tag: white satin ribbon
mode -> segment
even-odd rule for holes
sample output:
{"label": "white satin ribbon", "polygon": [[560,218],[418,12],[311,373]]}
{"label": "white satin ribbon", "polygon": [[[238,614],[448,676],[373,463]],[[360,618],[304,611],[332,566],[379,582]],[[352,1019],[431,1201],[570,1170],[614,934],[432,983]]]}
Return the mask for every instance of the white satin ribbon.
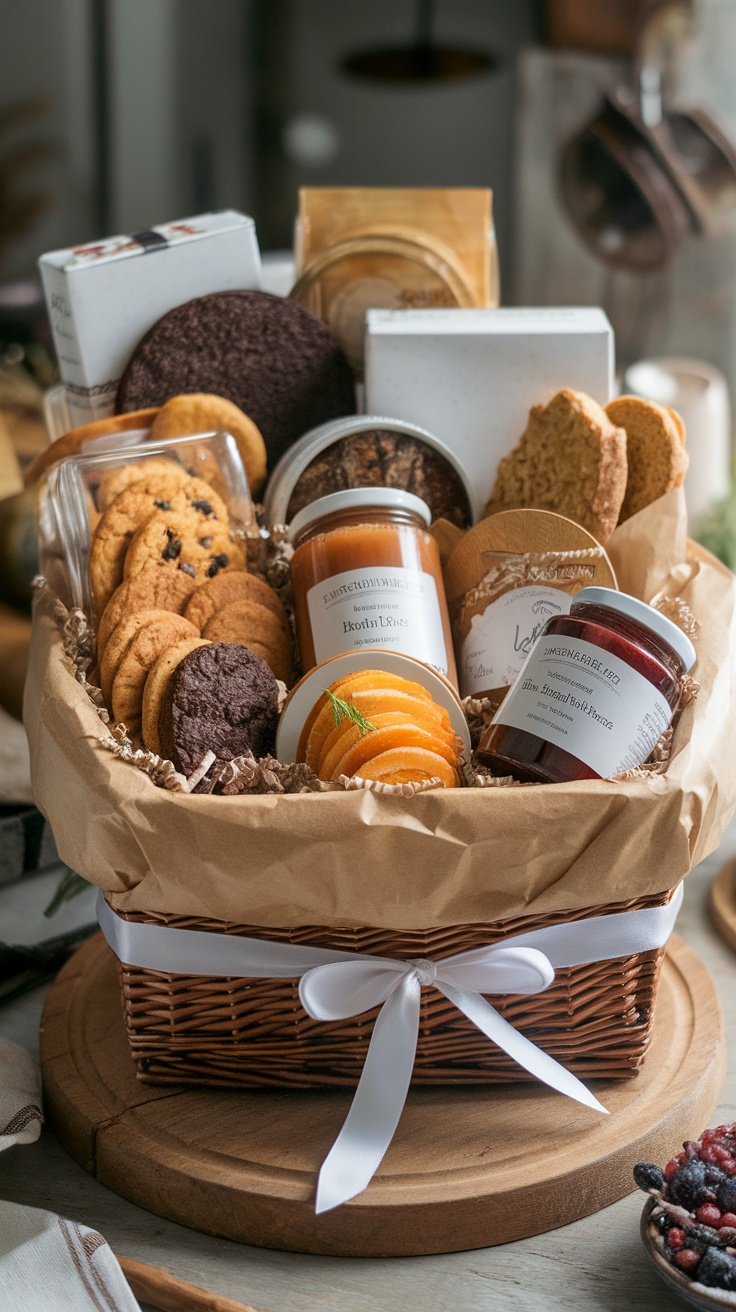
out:
{"label": "white satin ribbon", "polygon": [[319,1173],[316,1212],[331,1210],[364,1190],[377,1170],[394,1135],[408,1093],[418,1037],[421,987],[432,986],[444,995],[494,1043],[534,1077],[597,1112],[607,1111],[578,1079],[504,1020],[482,994],[534,994],[548,989],[558,969],[637,954],[663,947],[673,927],[683,896],[681,885],[667,905],[568,922],[518,935],[503,942],[434,961],[422,959],[402,960],[124,920],[113,911],[100,892],[97,907],[99,926],[119,959],[131,966],[172,974],[206,975],[235,978],[300,978],[299,993],[304,1010],[315,1020],[344,1020],[380,1006],[360,1080],[345,1122]]}

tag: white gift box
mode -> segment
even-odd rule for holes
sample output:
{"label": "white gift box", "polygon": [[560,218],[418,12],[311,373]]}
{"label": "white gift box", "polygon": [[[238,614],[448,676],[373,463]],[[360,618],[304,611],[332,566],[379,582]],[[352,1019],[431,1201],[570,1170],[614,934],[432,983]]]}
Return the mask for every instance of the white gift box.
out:
{"label": "white gift box", "polygon": [[474,516],[479,517],[491,490],[499,460],[513,448],[524,430],[531,405],[543,402],[562,387],[586,392],[603,405],[613,396],[614,356],[613,329],[601,308],[562,308],[494,309],[369,310],[366,319],[365,409],[370,413],[408,421],[428,428],[449,446],[464,467],[475,494]]}
{"label": "white gift box", "polygon": [[119,380],[137,343],[161,316],[189,300],[216,291],[261,288],[261,261],[253,219],[232,209],[159,226],[131,236],[120,236],[42,255],[39,264],[71,423],[76,426],[112,414]]}

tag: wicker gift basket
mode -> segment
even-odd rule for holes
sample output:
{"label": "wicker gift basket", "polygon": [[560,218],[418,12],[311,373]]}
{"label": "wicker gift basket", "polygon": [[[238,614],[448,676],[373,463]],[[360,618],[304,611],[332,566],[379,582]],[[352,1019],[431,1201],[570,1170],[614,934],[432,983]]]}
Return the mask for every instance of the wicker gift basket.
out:
{"label": "wicker gift basket", "polygon": [[[732,750],[736,717],[736,578],[687,539],[682,493],[674,491],[626,522],[608,543],[621,588],[697,623],[697,693],[647,765],[613,781],[429,791],[410,798],[384,797],[365,791],[214,797],[177,791],[170,774],[127,752],[100,717],[83,679],[78,618],[65,612],[47,585],[38,591],[25,711],[37,801],[52,825],[62,859],[100,888],[118,915],[132,921],[405,958],[445,956],[541,927],[667,903],[690,868],[716,847],[736,804],[736,764]],[[353,1085],[363,1064],[376,1012],[341,1021],[313,1021],[302,1008],[295,980],[215,978],[120,966],[128,1038],[141,1080],[237,1086]],[[537,995],[493,998],[497,1009],[517,1028],[580,1076],[624,1077],[635,1074],[646,1052],[664,948],[558,971],[552,986]],[[414,1078],[423,1083],[506,1081],[528,1077],[434,989],[424,988]]]}

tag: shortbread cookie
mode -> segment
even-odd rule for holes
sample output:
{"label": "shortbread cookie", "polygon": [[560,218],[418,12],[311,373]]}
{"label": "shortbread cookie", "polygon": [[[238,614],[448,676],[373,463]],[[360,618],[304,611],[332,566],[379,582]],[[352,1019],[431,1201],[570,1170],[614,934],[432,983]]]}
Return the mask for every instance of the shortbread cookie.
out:
{"label": "shortbread cookie", "polygon": [[169,479],[155,474],[133,483],[113,501],[101,518],[93,534],[90,549],[89,574],[95,613],[100,616],[116,588],[123,581],[126,552],[136,529],[148,519],[154,511],[167,512],[189,512],[202,523],[218,524],[225,533],[229,522],[225,504],[203,480],[189,477],[183,481],[176,477]]}
{"label": "shortbread cookie", "polygon": [[244,571],[231,571],[219,574],[201,585],[189,598],[183,613],[201,632],[212,617],[230,603],[242,600],[257,602],[280,618],[285,619],[284,607],[275,590],[254,574]]}
{"label": "shortbread cookie", "polygon": [[625,495],[619,518],[622,522],[674,488],[682,485],[689,460],[684,444],[684,426],[679,415],[660,405],[635,396],[623,396],[609,403],[605,408],[610,421],[624,429],[627,435],[628,476]]}
{"label": "shortbread cookie", "polygon": [[163,702],[166,695],[170,679],[181,660],[197,647],[207,645],[206,639],[198,638],[188,638],[176,643],[161,654],[148,672],[145,682],[142,705],[141,734],[145,748],[160,755],[159,719]]}
{"label": "shortbread cookie", "polygon": [[256,290],[214,292],[186,302],[164,315],[138,343],[120,381],[115,408],[121,413],[144,404],[164,405],[171,397],[186,393],[212,393],[228,398],[252,419],[263,436],[271,465],[305,432],[335,417],[355,413],[355,381],[347,360],[329,329],[313,314],[295,301]]}
{"label": "shortbread cookie", "polygon": [[226,569],[243,568],[242,549],[230,539],[227,529],[217,521],[203,519],[194,511],[166,511],[160,510],[151,515],[134,533],[125,557],[124,576],[126,580],[154,566],[183,571],[200,582]]}
{"label": "shortbread cookie", "polygon": [[164,612],[156,618],[152,618],[137,631],[123,653],[116,669],[111,690],[111,708],[114,721],[126,725],[129,736],[135,738],[140,737],[143,697],[147,674],[158,658],[179,641],[198,638],[196,628],[182,617],[169,612]]}
{"label": "shortbread cookie", "polygon": [[149,608],[125,615],[111,633],[105,649],[104,655],[100,663],[100,685],[106,705],[110,709],[113,682],[121,659],[133,638],[140,629],[153,620],[172,614],[161,609]]}
{"label": "shortbread cookie", "polygon": [[291,637],[285,615],[279,616],[256,601],[240,600],[226,605],[209,620],[203,630],[203,636],[213,642],[218,641],[243,644],[253,650],[266,661],[278,679],[290,686],[293,676]]}
{"label": "shortbread cookie", "polygon": [[197,648],[183,658],[173,673],[161,710],[159,733],[162,753],[174,762],[176,768],[189,777],[209,750],[213,751],[218,761],[226,761],[250,752],[257,758],[273,753],[278,715],[278,685],[268,665],[256,653],[243,646],[219,642]]}
{"label": "shortbread cookie", "polygon": [[266,475],[266,450],[262,435],[256,425],[238,406],[224,397],[208,393],[191,393],[173,397],[162,406],[151,429],[150,440],[158,440],[223,429],[234,437],[243,463],[251,493],[256,496],[262,489]]}
{"label": "shortbread cookie", "polygon": [[[197,580],[185,572],[151,568],[122,583],[116,590],[104,610],[97,630],[97,658],[101,660],[111,633],[125,615],[152,608],[183,614],[189,598],[197,586]],[[189,620],[199,629],[195,620]]]}
{"label": "shortbread cookie", "polygon": [[587,394],[564,389],[555,394],[548,403],[531,408],[526,429],[515,449],[500,462],[493,491],[484,511],[485,516],[507,509],[526,508],[545,509],[570,518],[585,528],[604,544],[610,537],[617,523],[626,488],[627,464],[625,431],[615,425],[602,408]]}

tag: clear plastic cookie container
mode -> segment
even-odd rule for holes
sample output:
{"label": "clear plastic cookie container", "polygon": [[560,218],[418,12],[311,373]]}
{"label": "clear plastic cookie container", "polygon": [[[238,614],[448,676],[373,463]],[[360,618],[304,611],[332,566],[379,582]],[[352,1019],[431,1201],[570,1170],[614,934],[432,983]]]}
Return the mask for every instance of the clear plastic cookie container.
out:
{"label": "clear plastic cookie container", "polygon": [[[97,438],[87,444],[83,453],[63,460],[51,470],[39,517],[41,537],[42,571],[44,557],[59,557],[66,562],[70,603],[92,616],[99,605],[90,582],[90,557],[93,540],[111,506],[124,493],[134,492],[143,479],[152,489],[151,511],[170,508],[167,497],[172,475],[178,480],[182,472],[202,483],[200,504],[212,501],[212,520],[222,520],[224,508],[230,538],[236,542],[259,533],[244,467],[233,436],[223,431],[157,441],[145,441],[138,431]],[[162,497],[155,497],[159,477]]]}

